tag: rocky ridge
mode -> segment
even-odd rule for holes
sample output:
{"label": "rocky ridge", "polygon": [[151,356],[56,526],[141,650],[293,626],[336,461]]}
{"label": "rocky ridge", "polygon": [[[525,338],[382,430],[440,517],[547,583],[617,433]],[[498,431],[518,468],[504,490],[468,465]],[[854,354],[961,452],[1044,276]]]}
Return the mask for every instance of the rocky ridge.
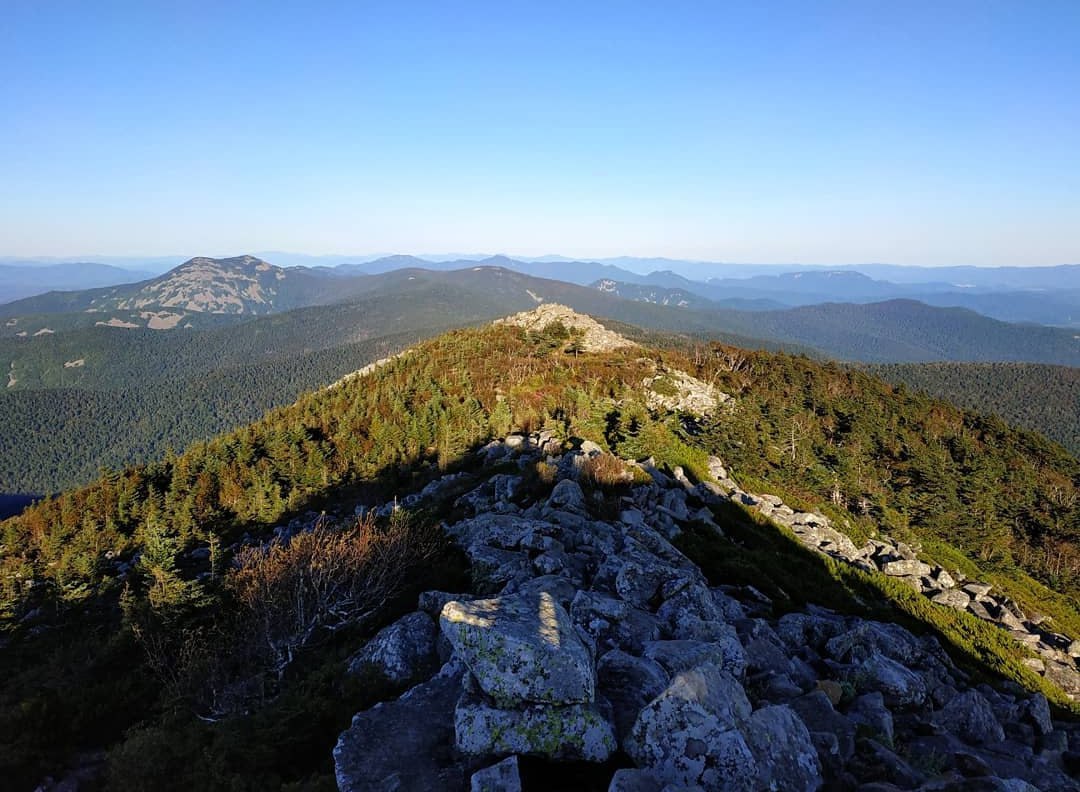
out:
{"label": "rocky ridge", "polygon": [[[756,495],[745,492],[724,475],[718,485],[703,484],[707,488],[756,510],[790,529],[804,546],[840,561],[851,564],[866,571],[877,571],[902,580],[935,603],[963,611],[1007,630],[1013,638],[1038,655],[1025,661],[1033,671],[1048,678],[1074,699],[1080,695],[1080,641],[1046,628],[1041,614],[1026,614],[1009,596],[994,593],[992,584],[967,580],[963,574],[921,561],[915,548],[886,537],[868,540],[862,547],[856,547],[849,537],[833,528],[828,517],[817,513],[796,512],[774,495]],[[718,463],[717,473],[726,473]]]}
{"label": "rocky ridge", "polygon": [[496,320],[495,324],[503,324],[517,326],[533,331],[540,331],[555,323],[560,322],[568,329],[574,328],[582,334],[580,346],[583,351],[592,352],[605,352],[638,345],[620,334],[608,329],[591,317],[577,312],[567,306],[556,303],[543,303],[533,310],[525,311],[503,319]]}
{"label": "rocky ridge", "polygon": [[[935,638],[915,635],[897,625],[842,615],[814,606],[773,619],[768,599],[751,587],[715,586],[670,541],[689,526],[721,532],[713,508],[730,499],[766,513],[818,552],[915,582],[944,608],[999,603],[988,587],[956,579],[920,561],[914,549],[880,540],[858,549],[821,515],[794,512],[777,498],[743,492],[716,458],[709,462],[715,481],[694,482],[679,468],[663,473],[651,461],[631,462],[649,481],[629,488],[616,517],[602,512],[577,482],[582,469],[602,449],[587,441],[570,450],[548,431],[495,441],[477,452],[490,473],[455,473],[436,480],[414,496],[372,508],[384,513],[404,505],[453,502],[456,518],[444,527],[469,557],[476,584],[471,595],[425,592],[414,612],[375,636],[353,664],[414,683],[402,697],[357,714],[333,751],[340,789],[521,789],[519,759],[604,763],[612,791],[679,789],[784,790],[1077,790],[1080,725],[1053,718],[1045,698],[1011,684],[979,685],[953,664]],[[556,469],[556,484],[544,498],[523,497],[523,475],[506,471],[508,462],[523,470],[541,460]]]}

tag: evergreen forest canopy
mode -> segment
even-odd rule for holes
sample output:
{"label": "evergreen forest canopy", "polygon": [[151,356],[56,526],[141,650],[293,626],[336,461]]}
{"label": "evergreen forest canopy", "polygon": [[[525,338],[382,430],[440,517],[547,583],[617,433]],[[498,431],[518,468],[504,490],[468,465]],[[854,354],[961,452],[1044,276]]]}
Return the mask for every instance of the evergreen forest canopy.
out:
{"label": "evergreen forest canopy", "polygon": [[[308,675],[277,677],[271,702],[252,716],[210,725],[198,721],[175,685],[160,685],[158,658],[200,636],[209,613],[244,613],[236,579],[220,575],[230,557],[295,514],[414,491],[437,472],[466,464],[468,451],[508,431],[547,428],[562,437],[588,438],[629,459],[652,456],[705,480],[707,454],[721,456],[745,486],[779,494],[792,505],[823,510],[856,538],[881,532],[919,543],[938,562],[990,581],[1030,611],[1041,611],[1061,630],[1080,635],[1080,462],[1044,438],[843,366],[782,353],[752,352],[722,344],[671,343],[665,348],[628,348],[601,354],[580,352],[571,328],[553,325],[540,333],[504,326],[459,330],[434,338],[366,376],[309,394],[251,424],[157,461],[107,473],[90,485],[47,500],[0,524],[0,627],[6,646],[0,694],[0,769],[7,777],[34,780],[74,749],[106,745],[113,782],[173,771],[192,774],[192,756],[202,756],[222,779],[243,777],[255,787],[325,780],[326,765],[311,764],[312,744],[341,727],[370,689],[340,703],[343,691],[318,670],[341,659],[328,647]],[[648,408],[641,382],[659,366],[687,372],[735,396],[735,407],[703,420]],[[426,584],[454,571],[454,561],[425,539],[432,552],[410,562]],[[165,756],[158,771],[144,766],[147,754]],[[290,750],[308,758],[288,769]],[[104,671],[121,665],[129,670],[119,677]]]}
{"label": "evergreen forest canopy", "polygon": [[1062,445],[1075,456],[1080,457],[1080,368],[1024,363],[958,363],[940,362],[927,364],[893,364],[867,367],[869,371],[890,382],[901,383],[963,407],[983,413],[999,415],[1012,424],[1039,432]]}

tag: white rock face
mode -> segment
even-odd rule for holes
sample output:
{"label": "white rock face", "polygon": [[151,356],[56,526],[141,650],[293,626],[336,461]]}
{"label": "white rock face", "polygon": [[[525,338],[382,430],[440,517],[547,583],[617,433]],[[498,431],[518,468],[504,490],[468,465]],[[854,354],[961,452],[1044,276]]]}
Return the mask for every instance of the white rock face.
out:
{"label": "white rock face", "polygon": [[509,706],[526,703],[571,704],[592,702],[595,694],[594,675],[590,653],[576,633],[569,615],[549,592],[542,592],[466,602],[454,601],[445,604],[440,619],[442,632],[450,640],[456,654],[466,665],[484,692],[501,704]]}

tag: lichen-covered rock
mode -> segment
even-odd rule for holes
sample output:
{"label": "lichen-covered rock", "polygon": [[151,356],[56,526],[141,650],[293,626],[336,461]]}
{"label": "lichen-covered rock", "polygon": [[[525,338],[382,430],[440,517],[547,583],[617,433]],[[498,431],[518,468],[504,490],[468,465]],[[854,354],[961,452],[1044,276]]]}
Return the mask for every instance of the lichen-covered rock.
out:
{"label": "lichen-covered rock", "polygon": [[348,729],[341,734],[333,752],[336,781],[341,792],[384,792],[389,789],[463,789],[467,776],[461,764],[454,761],[451,755],[455,739],[454,708],[460,693],[464,668],[460,663],[450,663],[430,681],[413,688],[397,700],[379,704],[356,715]]}
{"label": "lichen-covered rock", "polygon": [[750,790],[756,773],[756,762],[739,728],[750,719],[751,708],[742,687],[731,677],[710,664],[677,674],[665,691],[642,710],[625,742],[625,749],[638,766],[652,770],[661,780],[685,784],[699,784],[706,789]]}
{"label": "lichen-covered rock", "polygon": [[519,773],[517,756],[511,756],[494,765],[475,772],[472,776],[470,786],[470,792],[521,792],[521,781]]}
{"label": "lichen-covered rock", "polygon": [[399,684],[419,679],[434,673],[438,667],[438,658],[436,644],[438,633],[433,619],[427,613],[415,612],[404,617],[377,633],[360,652],[350,659],[348,669],[351,674],[359,673],[366,668],[372,668],[392,682]]}
{"label": "lichen-covered rock", "polygon": [[474,690],[465,690],[455,709],[454,726],[457,748],[466,754],[491,755],[525,754],[563,760],[605,761],[616,749],[616,740],[611,726],[594,705],[576,704],[558,706],[534,704],[513,708],[503,708],[492,705]]}
{"label": "lichen-covered rock", "polygon": [[526,593],[470,602],[449,602],[443,609],[440,620],[442,630],[453,646],[455,653],[468,667],[485,693],[503,705],[533,702],[556,704],[588,703],[594,698],[594,677],[590,653],[576,632],[567,611],[547,592]]}
{"label": "lichen-covered rock", "polygon": [[804,723],[788,706],[768,706],[753,712],[743,734],[757,762],[757,775],[755,789],[782,792],[811,792],[818,789],[822,783],[821,764],[815,747]]}

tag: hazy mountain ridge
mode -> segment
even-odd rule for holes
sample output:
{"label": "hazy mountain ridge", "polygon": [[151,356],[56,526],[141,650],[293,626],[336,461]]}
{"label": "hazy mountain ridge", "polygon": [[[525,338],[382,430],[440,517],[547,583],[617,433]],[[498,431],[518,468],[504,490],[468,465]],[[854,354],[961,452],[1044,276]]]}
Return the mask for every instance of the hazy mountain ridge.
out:
{"label": "hazy mountain ridge", "polygon": [[[742,265],[628,257],[594,260],[576,260],[565,256],[530,257],[442,255],[425,257],[399,254],[379,256],[313,256],[283,253],[262,254],[265,260],[295,272],[347,280],[368,274],[380,274],[403,268],[454,270],[478,265],[502,267],[537,277],[588,285],[601,280],[682,290],[736,308],[734,300],[771,301],[790,307],[827,302],[870,302],[891,299],[915,299],[942,307],[965,307],[1001,320],[1069,326],[1080,324],[1080,266],[979,268],[975,267],[920,267],[885,265]],[[330,298],[311,296],[282,303],[279,310]],[[762,302],[745,306],[753,310],[764,307]],[[73,282],[64,287],[69,290],[81,284]],[[25,313],[40,312],[27,305]]]}
{"label": "hazy mountain ridge", "polygon": [[0,263],[0,303],[5,303],[51,290],[67,290],[103,287],[151,278],[153,274],[148,271],[131,270],[104,264],[89,262],[65,262],[38,266]]}

